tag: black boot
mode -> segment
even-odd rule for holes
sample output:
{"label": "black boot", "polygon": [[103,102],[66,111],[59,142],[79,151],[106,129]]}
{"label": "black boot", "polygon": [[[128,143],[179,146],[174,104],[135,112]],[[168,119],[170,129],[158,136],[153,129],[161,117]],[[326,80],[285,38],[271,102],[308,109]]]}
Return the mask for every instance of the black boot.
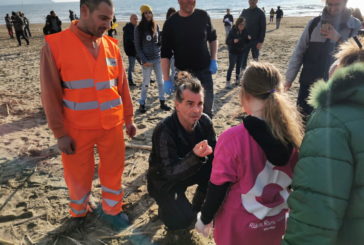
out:
{"label": "black boot", "polygon": [[170,108],[168,105],[166,105],[164,100],[160,100],[160,108],[165,111],[170,111],[171,110],[171,106]]}
{"label": "black boot", "polygon": [[145,113],[147,111],[145,105],[140,104],[139,108],[139,112],[141,113]]}

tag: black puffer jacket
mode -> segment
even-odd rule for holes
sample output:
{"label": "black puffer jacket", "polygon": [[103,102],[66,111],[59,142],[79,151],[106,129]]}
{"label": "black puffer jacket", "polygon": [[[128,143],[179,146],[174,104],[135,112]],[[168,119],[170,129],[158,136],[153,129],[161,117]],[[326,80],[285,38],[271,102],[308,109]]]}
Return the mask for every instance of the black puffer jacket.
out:
{"label": "black puffer jacket", "polygon": [[187,132],[179,122],[176,112],[175,112],[157,125],[153,133],[152,142],[152,151],[149,160],[149,169],[147,174],[148,190],[150,195],[155,197],[160,193],[164,193],[173,188],[173,186],[191,176],[198,171],[203,164],[211,164],[213,159],[213,154],[205,158],[201,158],[195,155],[192,150],[196,144],[203,140],[208,140],[208,144],[214,149],[216,142],[216,135],[211,120],[207,115],[203,114],[192,133]]}
{"label": "black puffer jacket", "polygon": [[136,56],[136,52],[134,42],[134,28],[135,28],[133,24],[129,22],[123,28],[123,44],[124,50],[127,56],[131,56],[134,57]]}
{"label": "black puffer jacket", "polygon": [[[233,26],[233,27],[230,31],[226,40],[226,44],[228,45],[229,51],[230,53],[237,54],[241,54],[244,50],[245,46],[246,47],[250,40],[249,40],[247,31],[245,28],[241,33],[239,30],[236,26]],[[239,41],[236,43],[234,43],[234,39],[238,39]]]}

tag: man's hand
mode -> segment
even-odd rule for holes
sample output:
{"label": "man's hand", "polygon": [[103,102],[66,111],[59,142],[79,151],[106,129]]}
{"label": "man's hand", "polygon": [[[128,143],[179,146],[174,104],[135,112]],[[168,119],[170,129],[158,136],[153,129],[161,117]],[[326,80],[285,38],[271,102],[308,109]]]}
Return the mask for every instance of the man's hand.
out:
{"label": "man's hand", "polygon": [[323,37],[327,38],[336,42],[338,42],[341,38],[341,36],[331,24],[325,24],[328,26],[325,28],[321,28],[320,32]]}
{"label": "man's hand", "polygon": [[238,43],[239,41],[239,39],[234,39],[233,41],[234,43]]}
{"label": "man's hand", "polygon": [[204,140],[195,145],[195,147],[193,149],[194,154],[198,156],[199,157],[204,157],[209,155],[212,154],[213,151],[211,146],[209,146],[207,140]]}
{"label": "man's hand", "polygon": [[211,73],[211,74],[215,74],[217,72],[218,66],[217,61],[215,60],[211,60],[209,69]]}
{"label": "man's hand", "polygon": [[263,45],[263,43],[257,43],[256,47],[259,51],[262,47]]}
{"label": "man's hand", "polygon": [[211,223],[206,225],[201,221],[201,212],[199,212],[197,216],[197,221],[195,225],[195,229],[205,237],[208,237],[211,230],[212,225]]}
{"label": "man's hand", "polygon": [[57,145],[60,151],[66,154],[74,154],[76,149],[75,143],[71,137],[67,135],[64,136],[57,139]]}
{"label": "man's hand", "polygon": [[164,82],[164,92],[169,95],[171,95],[174,91],[174,85],[172,81],[171,80],[167,80],[165,81]]}
{"label": "man's hand", "polygon": [[284,91],[287,92],[291,87],[292,85],[293,84],[286,81],[284,85]]}
{"label": "man's hand", "polygon": [[134,123],[130,123],[125,125],[126,129],[126,132],[129,137],[132,138],[136,135],[136,127]]}

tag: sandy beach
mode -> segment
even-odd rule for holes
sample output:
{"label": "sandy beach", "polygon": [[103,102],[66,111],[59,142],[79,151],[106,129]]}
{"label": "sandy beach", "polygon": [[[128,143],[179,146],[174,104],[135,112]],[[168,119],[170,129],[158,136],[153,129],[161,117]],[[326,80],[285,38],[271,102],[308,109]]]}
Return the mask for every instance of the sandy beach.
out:
{"label": "sandy beach", "polygon": [[[148,167],[149,151],[127,147],[123,180],[125,209],[131,220],[132,225],[118,235],[106,228],[93,217],[88,217],[84,225],[76,229],[65,226],[64,223],[68,216],[68,193],[63,177],[63,171],[59,152],[55,146],[56,141],[48,128],[40,100],[39,69],[40,50],[43,44],[42,24],[31,25],[30,46],[24,44],[19,48],[15,39],[9,39],[5,26],[0,26],[0,244],[147,244],[214,244],[213,237],[205,238],[192,229],[176,235],[167,234],[165,227],[158,218],[156,204],[147,192],[145,175]],[[225,42],[225,31],[221,20],[214,20],[214,26],[218,31],[219,47],[218,57],[219,71],[214,77],[215,101],[214,109],[215,115],[213,119],[215,129],[218,135],[228,128],[241,123],[241,114],[239,102],[239,86],[229,90],[224,89],[228,64],[228,51]],[[275,24],[268,25],[265,42],[259,60],[274,63],[284,74],[295,45],[310,17],[288,17],[283,19],[280,30],[275,30]],[[142,77],[140,65],[136,65],[135,80],[138,86],[131,89],[135,112],[135,122],[139,131],[134,139],[127,139],[127,144],[150,146],[152,133],[156,124],[170,113],[159,109],[157,85],[153,83],[149,90],[149,110],[144,115],[137,112]],[[98,199],[102,191],[96,176],[93,183],[93,196]],[[117,39],[122,41],[122,28],[125,23],[119,23]],[[297,83],[296,81],[289,95],[296,97]],[[125,67],[127,67],[127,57],[121,47]],[[167,103],[173,107],[172,97]],[[189,192],[191,198],[192,186]]]}

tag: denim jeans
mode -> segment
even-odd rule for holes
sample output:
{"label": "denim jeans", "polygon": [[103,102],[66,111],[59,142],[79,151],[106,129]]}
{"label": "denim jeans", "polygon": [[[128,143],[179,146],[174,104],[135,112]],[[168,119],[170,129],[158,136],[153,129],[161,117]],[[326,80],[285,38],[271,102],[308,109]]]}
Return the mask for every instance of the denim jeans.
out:
{"label": "denim jeans", "polygon": [[256,44],[257,46],[257,41],[251,41],[247,46],[244,51],[242,57],[242,61],[241,68],[244,70],[246,68],[247,64],[247,62],[250,51],[251,49],[252,56],[255,61],[258,61],[259,57],[259,49],[257,49]]}
{"label": "denim jeans", "polygon": [[160,59],[155,59],[157,60],[148,61],[148,62],[153,64],[152,66],[146,67],[143,66],[142,69],[143,77],[143,81],[141,91],[141,97],[139,101],[140,105],[145,105],[145,102],[147,98],[148,87],[149,87],[151,76],[152,70],[154,70],[158,86],[159,96],[159,100],[165,100],[164,93],[164,89],[163,87],[164,85],[162,77],[162,72]]}
{"label": "denim jeans", "polygon": [[231,75],[234,68],[236,65],[236,79],[238,80],[241,68],[241,65],[243,53],[237,54],[236,54],[229,52],[229,67],[227,72],[227,76],[226,80],[229,81],[231,80]]}
{"label": "denim jeans", "polygon": [[132,83],[133,81],[133,77],[132,73],[134,72],[135,63],[136,61],[136,57],[134,56],[128,56],[129,65],[128,70],[128,79],[129,83]]}

